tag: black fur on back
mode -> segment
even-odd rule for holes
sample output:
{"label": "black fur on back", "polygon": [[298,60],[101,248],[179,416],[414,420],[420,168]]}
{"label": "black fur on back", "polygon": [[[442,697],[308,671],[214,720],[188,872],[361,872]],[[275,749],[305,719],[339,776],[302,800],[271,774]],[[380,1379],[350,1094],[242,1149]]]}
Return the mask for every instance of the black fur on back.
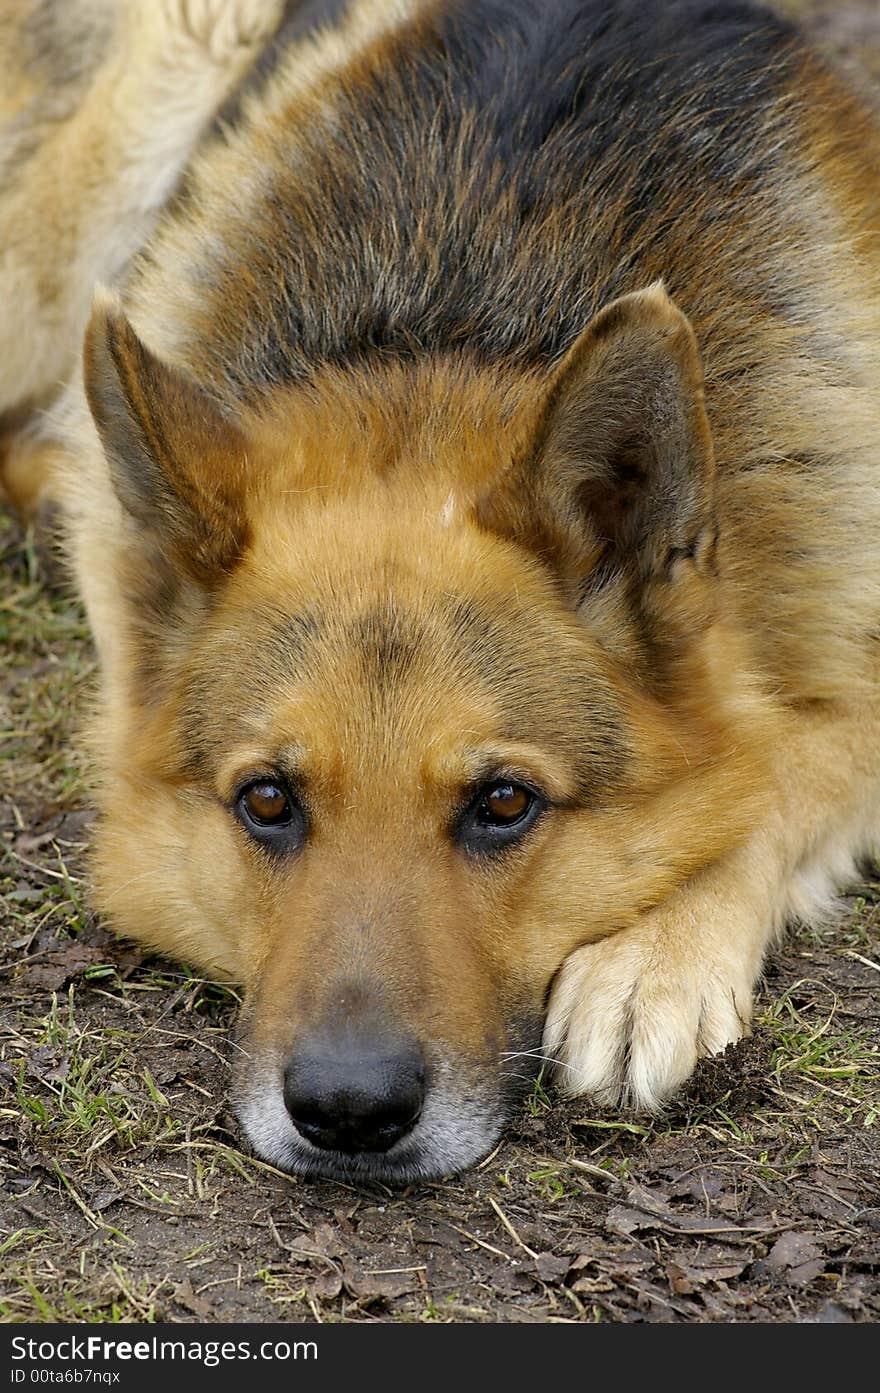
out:
{"label": "black fur on back", "polygon": [[[600,303],[661,273],[689,313],[700,306],[694,268],[730,256],[739,276],[754,275],[751,295],[765,301],[780,289],[762,281],[764,260],[750,244],[794,130],[785,113],[796,41],[790,26],[745,0],[441,0],[339,80],[328,119],[289,125],[253,203],[235,211],[199,270],[198,293],[222,308],[210,327],[210,367],[235,395],[247,397],[278,384],[304,379],[321,362],[350,362],[371,354],[414,356],[465,346],[479,357],[533,365],[553,361],[571,344]],[[247,138],[245,117],[228,138]]]}

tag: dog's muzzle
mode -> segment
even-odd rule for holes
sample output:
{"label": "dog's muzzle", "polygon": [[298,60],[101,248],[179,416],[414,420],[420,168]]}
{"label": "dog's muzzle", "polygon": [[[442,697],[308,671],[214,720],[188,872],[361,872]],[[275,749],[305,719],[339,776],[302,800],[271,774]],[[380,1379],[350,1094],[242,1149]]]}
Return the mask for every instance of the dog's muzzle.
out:
{"label": "dog's muzzle", "polygon": [[294,1174],[353,1182],[370,1181],[403,1184],[449,1176],[477,1162],[493,1148],[509,1115],[539,1067],[540,1017],[525,1010],[511,1017],[504,1050],[493,1040],[479,1055],[456,1048],[447,1041],[417,1039],[378,995],[370,996],[350,982],[337,984],[334,1009],[305,1024],[284,1045],[259,1039],[257,1010],[246,1011],[241,1022],[233,1088],[236,1113],[255,1152],[273,1165]]}

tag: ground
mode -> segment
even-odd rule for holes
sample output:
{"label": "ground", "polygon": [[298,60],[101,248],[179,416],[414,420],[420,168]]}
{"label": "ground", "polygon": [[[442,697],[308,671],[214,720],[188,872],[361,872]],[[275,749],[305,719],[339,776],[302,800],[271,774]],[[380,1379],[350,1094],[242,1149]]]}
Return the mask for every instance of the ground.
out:
{"label": "ground", "polygon": [[[831,931],[793,933],[767,965],[753,1037],[702,1067],[686,1094],[658,1121],[598,1112],[584,1102],[563,1103],[537,1087],[495,1153],[466,1176],[401,1192],[290,1180],[247,1154],[227,1105],[233,993],[114,941],[86,910],[84,864],[90,817],[75,729],[88,695],[94,662],[77,605],[46,585],[32,541],[0,517],[0,853],[0,1321],[761,1321],[862,1322],[880,1319],[880,883],[875,875],[851,896],[845,922]],[[880,77],[880,6],[789,0],[784,7],[804,16],[821,43],[852,66],[859,81]]]}

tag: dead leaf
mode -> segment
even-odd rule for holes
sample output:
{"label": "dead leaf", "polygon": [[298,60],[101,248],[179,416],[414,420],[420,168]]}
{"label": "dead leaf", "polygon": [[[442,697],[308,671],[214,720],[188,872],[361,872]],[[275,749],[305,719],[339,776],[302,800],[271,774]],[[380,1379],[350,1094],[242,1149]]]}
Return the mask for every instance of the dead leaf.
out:
{"label": "dead leaf", "polygon": [[649,1189],[640,1185],[632,1185],[626,1196],[626,1201],[629,1206],[676,1224],[679,1220],[674,1210],[668,1205],[668,1195],[666,1187]]}
{"label": "dead leaf", "polygon": [[67,1050],[60,1051],[56,1045],[38,1047],[30,1052],[27,1062],[27,1073],[29,1077],[35,1077],[50,1083],[60,1082],[67,1078],[69,1072],[70,1056]]}
{"label": "dead leaf", "polygon": [[616,1284],[606,1277],[583,1277],[578,1279],[572,1284],[571,1289],[577,1294],[590,1295],[615,1291]]}
{"label": "dead leaf", "polygon": [[164,1048],[160,1050],[150,1050],[147,1060],[147,1065],[151,1077],[157,1085],[163,1086],[173,1082],[193,1067],[193,1056],[191,1048]]}
{"label": "dead leaf", "polygon": [[715,1208],[721,1211],[723,1215],[728,1216],[738,1214],[741,1206],[741,1201],[738,1195],[731,1192],[719,1195],[715,1202]]}
{"label": "dead leaf", "polygon": [[716,1167],[701,1166],[692,1168],[685,1172],[679,1172],[673,1177],[669,1187],[670,1196],[677,1198],[691,1198],[699,1202],[709,1199],[715,1199],[722,1194],[727,1179],[723,1171]]}
{"label": "dead leaf", "polygon": [[567,1257],[561,1257],[549,1252],[538,1253],[535,1262],[535,1266],[539,1277],[543,1282],[551,1284],[560,1282],[567,1274],[571,1266],[571,1259]]}
{"label": "dead leaf", "polygon": [[123,1191],[117,1188],[112,1189],[105,1189],[88,1195],[88,1203],[93,1212],[101,1213],[123,1198]]}
{"label": "dead leaf", "polygon": [[195,1293],[190,1279],[186,1278],[173,1292],[173,1299],[187,1310],[204,1320],[209,1318],[211,1311],[209,1304],[201,1297]]}
{"label": "dead leaf", "polygon": [[618,1234],[624,1237],[629,1237],[637,1230],[655,1227],[657,1222],[655,1217],[638,1210],[633,1209],[623,1205],[616,1205],[611,1208],[606,1216],[605,1226],[610,1232]]}
{"label": "dead leaf", "polygon": [[27,975],[30,983],[51,991],[59,990],[90,967],[106,962],[106,952],[100,948],[82,944],[76,940],[71,940],[62,946],[49,952],[27,967]]}
{"label": "dead leaf", "polygon": [[327,1259],[333,1259],[341,1256],[347,1252],[347,1248],[338,1230],[329,1224],[323,1223],[318,1225],[310,1232],[299,1236],[289,1245],[289,1249],[295,1257],[307,1257],[315,1256]]}
{"label": "dead leaf", "polygon": [[821,1257],[821,1251],[814,1241],[817,1236],[813,1233],[803,1233],[792,1230],[784,1233],[777,1239],[764,1261],[769,1269],[777,1271],[798,1267]]}
{"label": "dead leaf", "polygon": [[427,1243],[434,1244],[447,1248],[458,1250],[461,1245],[461,1235],[450,1223],[418,1219],[411,1225],[411,1234],[413,1242],[418,1245]]}
{"label": "dead leaf", "polygon": [[318,1299],[325,1302],[333,1300],[338,1297],[342,1289],[343,1282],[342,1273],[336,1268],[325,1268],[309,1285],[309,1289],[312,1295]]}
{"label": "dead leaf", "polygon": [[144,963],[145,954],[137,948],[113,948],[112,953],[112,960],[118,975],[121,979],[125,980],[138,968]]}
{"label": "dead leaf", "polygon": [[667,1265],[667,1274],[672,1290],[678,1294],[690,1294],[708,1285],[716,1284],[740,1276],[749,1264],[734,1250],[729,1250],[717,1245],[710,1245],[695,1253],[680,1250]]}
{"label": "dead leaf", "polygon": [[352,1296],[361,1300],[390,1299],[415,1291],[420,1287],[416,1271],[367,1271],[354,1260],[348,1258],[343,1261],[344,1284]]}
{"label": "dead leaf", "polygon": [[815,1319],[817,1323],[853,1323],[853,1317],[833,1301],[827,1300],[823,1305]]}
{"label": "dead leaf", "polygon": [[678,1295],[686,1295],[693,1294],[697,1286],[685,1268],[674,1262],[668,1262],[666,1269],[667,1278],[672,1292]]}
{"label": "dead leaf", "polygon": [[825,1268],[824,1260],[814,1260],[792,1268],[786,1273],[786,1280],[791,1284],[799,1286],[806,1286],[822,1273]]}

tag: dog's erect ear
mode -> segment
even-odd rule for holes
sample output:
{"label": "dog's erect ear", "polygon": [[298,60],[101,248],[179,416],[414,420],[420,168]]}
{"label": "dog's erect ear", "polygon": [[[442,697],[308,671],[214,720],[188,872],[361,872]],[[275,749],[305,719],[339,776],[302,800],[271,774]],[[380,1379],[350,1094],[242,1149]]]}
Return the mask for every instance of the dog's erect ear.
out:
{"label": "dog's erect ear", "polygon": [[247,543],[244,497],[247,444],[242,428],[228,417],[194,381],[159,360],[139,339],[114,296],[99,291],[84,341],[84,374],[86,394],[106,454],[115,491],[125,509],[169,561],[204,584],[231,568],[241,555]]}
{"label": "dog's erect ear", "polygon": [[659,283],[615,300],[598,313],[566,356],[551,383],[529,450],[508,469],[479,507],[479,519],[486,526],[531,548],[556,569],[576,605],[593,590],[616,580],[639,592],[669,590],[684,571],[710,576],[715,565],[714,462],[710,430],[704,406],[702,368],[691,325]]}

